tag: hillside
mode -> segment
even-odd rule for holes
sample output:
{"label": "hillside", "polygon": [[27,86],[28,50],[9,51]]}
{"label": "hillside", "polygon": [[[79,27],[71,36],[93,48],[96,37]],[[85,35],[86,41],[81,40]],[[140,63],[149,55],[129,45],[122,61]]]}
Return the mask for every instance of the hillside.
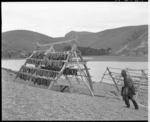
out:
{"label": "hillside", "polygon": [[3,44],[5,48],[12,49],[19,49],[30,50],[34,50],[36,48],[34,44],[34,41],[40,41],[38,42],[45,44],[43,43],[48,43],[54,41],[54,38],[35,32],[26,30],[13,30],[15,31],[10,31],[2,33],[2,44]]}
{"label": "hillside", "polygon": [[[36,49],[34,42],[37,41],[41,44],[59,41],[69,40],[77,37],[78,34],[79,47],[89,47],[97,50],[111,48],[111,54],[128,55],[147,55],[148,53],[148,25],[141,25],[139,26],[134,26],[122,27],[113,29],[109,29],[99,32],[96,33],[83,31],[81,32],[72,31],[66,34],[64,37],[54,38],[36,32],[25,30],[18,30],[10,31],[2,33],[2,51],[3,57],[7,57],[7,54],[13,55],[15,53],[19,53],[17,54],[23,53],[27,53],[31,52]],[[55,46],[56,50],[58,50],[62,51],[65,46],[69,46],[69,44],[62,44]]]}
{"label": "hillside", "polygon": [[25,54],[31,52],[29,53],[33,52],[36,48],[35,41],[40,41],[38,42],[42,44],[46,43],[49,43],[54,41],[54,38],[47,36],[46,35],[31,31],[25,30],[12,30],[14,31],[9,31],[2,33],[2,51],[4,55],[4,57],[8,57],[7,56],[8,53],[14,55],[17,53],[18,54],[24,53]]}
{"label": "hillside", "polygon": [[65,37],[66,39],[70,39],[74,37],[75,38],[77,34],[79,38],[78,39],[80,43],[78,44],[82,47],[90,47],[96,49],[100,49],[104,48],[105,49],[111,47],[112,54],[126,54],[128,53],[124,51],[127,50],[133,50],[138,51],[136,50],[143,52],[141,53],[147,54],[148,50],[148,44],[147,46],[148,38],[148,25],[143,25],[139,26],[132,26],[116,28],[114,29],[110,29],[103,31],[95,33],[86,33],[71,31],[71,32],[66,34]]}

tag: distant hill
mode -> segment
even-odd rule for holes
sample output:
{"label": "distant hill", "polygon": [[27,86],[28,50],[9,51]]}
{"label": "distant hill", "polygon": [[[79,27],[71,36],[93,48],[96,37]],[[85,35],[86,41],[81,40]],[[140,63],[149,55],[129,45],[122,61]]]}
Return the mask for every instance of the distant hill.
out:
{"label": "distant hill", "polygon": [[[49,36],[35,32],[27,30],[16,30],[4,32],[2,34],[2,53],[4,57],[7,57],[7,53],[10,52],[26,53],[31,52],[36,49],[35,41],[39,41],[40,44],[50,43],[52,42],[69,40],[77,37],[78,34],[79,47],[88,47],[99,50],[103,48],[104,49],[111,48],[111,54],[124,55],[147,55],[148,53],[148,25],[141,25],[139,26],[133,26],[123,27],[112,29],[108,29],[97,33],[84,31],[79,32],[75,31],[72,31],[68,33],[63,37],[61,37],[53,38]],[[58,50],[62,51],[65,46],[69,46],[69,44],[62,44],[55,46],[56,50]]]}
{"label": "distant hill", "polygon": [[[139,26],[134,26],[122,27],[113,29],[109,29],[107,30],[95,33],[88,33],[78,32],[72,31],[66,34],[65,39],[70,39],[74,37],[75,38],[78,34],[78,38],[79,44],[81,47],[90,47],[96,49],[100,49],[104,48],[105,49],[111,47],[112,51],[112,54],[117,54],[128,53],[124,51],[127,50],[138,50],[141,48],[145,48],[145,53],[145,55],[147,51],[146,50],[148,50],[147,44],[148,40],[148,25],[143,25]],[[140,46],[143,45],[142,47]]]}
{"label": "distant hill", "polygon": [[38,41],[43,44],[45,43],[49,43],[54,41],[55,39],[51,37],[47,36],[46,35],[31,31],[25,30],[16,30],[12,31],[9,31],[2,33],[2,47],[4,46],[5,48],[14,50],[15,49],[21,49],[28,50],[32,50],[32,51],[36,49],[35,42],[33,41]]}
{"label": "distant hill", "polygon": [[25,30],[12,30],[14,31],[9,31],[2,33],[2,56],[7,58],[8,57],[18,57],[22,56],[19,54],[24,54],[34,52],[32,51],[36,50],[35,40],[36,42],[37,40],[40,44],[51,43],[49,42],[54,42],[55,39],[51,37],[47,36],[46,35],[31,31]]}

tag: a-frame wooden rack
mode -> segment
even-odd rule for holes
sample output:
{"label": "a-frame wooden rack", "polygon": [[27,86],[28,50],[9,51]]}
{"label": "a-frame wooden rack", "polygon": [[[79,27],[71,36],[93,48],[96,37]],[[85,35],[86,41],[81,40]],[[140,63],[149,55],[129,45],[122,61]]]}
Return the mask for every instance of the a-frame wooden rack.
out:
{"label": "a-frame wooden rack", "polygon": [[[29,58],[27,58],[24,64],[17,73],[15,79],[19,77],[20,78],[24,80],[27,80],[35,82],[33,83],[46,84],[47,87],[48,85],[48,89],[52,89],[51,88],[56,81],[63,75],[65,76],[66,79],[70,85],[72,85],[67,75],[64,75],[64,73],[64,72],[67,67],[68,69],[71,63],[74,67],[76,65],[77,68],[73,69],[77,72],[72,75],[77,75],[75,76],[80,77],[83,82],[90,92],[92,96],[94,96],[93,91],[93,85],[90,74],[86,65],[86,61],[82,58],[81,52],[77,49],[77,44],[78,42],[75,38],[74,40],[70,40],[66,41],[53,43],[40,45],[37,41],[36,43],[37,47],[37,50],[33,52]],[[55,52],[53,46],[62,43],[70,43],[72,47],[70,51],[60,52]],[[42,47],[49,47],[49,49],[44,51],[42,50],[38,50]],[[33,64],[34,67],[28,66],[26,65],[29,64]]]}

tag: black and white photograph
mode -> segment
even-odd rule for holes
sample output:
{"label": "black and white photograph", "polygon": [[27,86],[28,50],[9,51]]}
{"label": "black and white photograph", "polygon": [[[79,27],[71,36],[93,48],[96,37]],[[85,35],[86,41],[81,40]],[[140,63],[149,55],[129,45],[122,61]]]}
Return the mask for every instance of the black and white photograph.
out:
{"label": "black and white photograph", "polygon": [[53,121],[58,120],[69,121],[88,120],[92,121],[97,120],[101,121],[138,120],[149,121],[149,112],[150,108],[148,105],[149,98],[148,81],[149,64],[148,41],[148,18],[149,12],[148,2],[135,1],[131,2],[126,1],[122,2],[116,1],[112,2],[88,1],[83,2],[73,1],[53,2],[55,1],[43,2],[27,2],[1,2],[1,52],[1,77],[2,121],[19,121],[36,121],[40,120]]}

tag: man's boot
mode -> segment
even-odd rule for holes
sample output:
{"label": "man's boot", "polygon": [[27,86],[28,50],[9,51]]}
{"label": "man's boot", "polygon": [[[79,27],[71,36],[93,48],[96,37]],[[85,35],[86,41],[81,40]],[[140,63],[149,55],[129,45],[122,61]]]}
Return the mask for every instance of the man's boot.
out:
{"label": "man's boot", "polygon": [[135,107],[135,109],[139,109],[137,102],[134,100],[132,100],[133,103]]}
{"label": "man's boot", "polygon": [[125,98],[125,103],[127,106],[127,108],[131,108],[130,107],[129,99]]}

